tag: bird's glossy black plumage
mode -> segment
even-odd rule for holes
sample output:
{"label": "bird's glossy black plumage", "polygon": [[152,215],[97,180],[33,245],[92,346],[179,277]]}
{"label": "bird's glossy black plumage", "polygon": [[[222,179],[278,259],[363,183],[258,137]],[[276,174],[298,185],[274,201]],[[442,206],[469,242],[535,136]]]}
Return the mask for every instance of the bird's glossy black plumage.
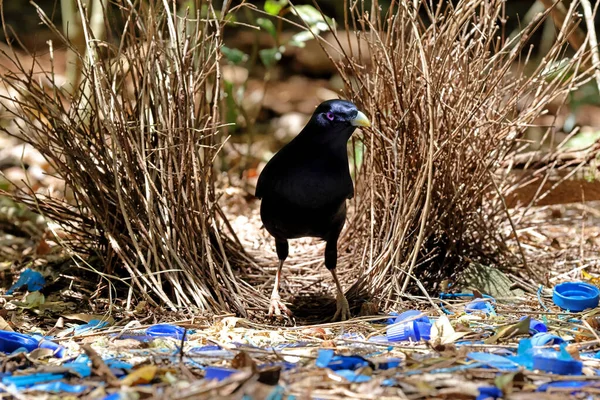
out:
{"label": "bird's glossy black plumage", "polygon": [[346,200],[353,196],[353,184],[349,170],[347,151],[347,143],[357,126],[369,126],[369,121],[351,102],[340,100],[330,100],[319,105],[303,130],[288,144],[279,151],[267,164],[259,177],[255,196],[262,199],[261,208],[261,216],[264,226],[275,239],[277,252],[280,262],[272,297],[270,315],[274,312],[279,315],[281,311],[289,312],[279,300],[278,288],[281,268],[288,254],[288,239],[304,237],[316,237],[326,240],[325,265],[332,272],[338,291],[338,311],[335,316],[344,319],[349,317],[348,306],[335,271],[337,259],[337,240],[346,220]]}

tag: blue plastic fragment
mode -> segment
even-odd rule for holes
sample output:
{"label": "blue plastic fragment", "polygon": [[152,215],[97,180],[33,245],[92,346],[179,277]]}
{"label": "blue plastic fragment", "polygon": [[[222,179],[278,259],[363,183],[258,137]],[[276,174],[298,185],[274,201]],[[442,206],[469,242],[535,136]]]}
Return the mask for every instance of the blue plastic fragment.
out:
{"label": "blue plastic fragment", "polygon": [[482,312],[486,314],[490,314],[494,313],[494,309],[492,305],[489,301],[474,300],[466,304],[464,307],[465,312],[469,314],[471,313],[478,312]]}
{"label": "blue plastic fragment", "polygon": [[85,361],[81,362],[76,360],[75,361],[64,363],[62,367],[68,368],[72,374],[85,378],[91,376],[91,367],[89,362]]}
{"label": "blue plastic fragment", "polygon": [[9,288],[5,294],[9,295],[13,294],[15,290],[21,289],[22,287],[27,286],[27,290],[30,292],[39,291],[44,287],[45,283],[45,279],[41,273],[27,268],[20,275],[16,283]]}
{"label": "blue plastic fragment", "polygon": [[[531,336],[537,334],[535,333],[547,332],[548,330],[546,324],[541,321],[531,318],[529,327]],[[527,316],[524,316],[520,318],[520,322],[521,321],[527,318]]]}
{"label": "blue plastic fragment", "polygon": [[489,353],[481,352],[471,352],[466,355],[470,359],[486,366],[506,371],[515,371],[519,369],[519,365],[514,361],[506,357],[501,356]]}
{"label": "blue plastic fragment", "polygon": [[355,370],[361,367],[370,365],[369,361],[364,358],[360,356],[343,356],[339,355],[332,358],[326,367],[335,371],[345,369]]}
{"label": "blue plastic fragment", "polygon": [[129,339],[136,340],[143,343],[151,342],[151,341],[155,340],[155,337],[153,336],[142,334],[113,334],[112,337],[114,337],[118,336],[119,341],[120,340],[124,340]]}
{"label": "blue plastic fragment", "polygon": [[550,389],[574,389],[569,393],[574,394],[584,388],[594,383],[587,381],[556,381],[552,382],[544,383],[535,390],[538,392],[544,392]]}
{"label": "blue plastic fragment", "polygon": [[234,353],[228,350],[224,349],[217,345],[205,345],[207,346],[195,347],[188,350],[187,354],[191,356],[211,357],[228,358],[232,358],[234,355]]}
{"label": "blue plastic fragment", "polygon": [[74,332],[75,335],[83,334],[83,333],[97,329],[99,329],[103,328],[108,325],[108,321],[103,321],[96,319],[92,319],[86,324],[85,324],[75,327]]}
{"label": "blue plastic fragment", "polygon": [[334,350],[328,349],[319,349],[316,361],[316,366],[322,368],[328,367],[327,366],[334,356]]}
{"label": "blue plastic fragment", "polygon": [[127,362],[121,360],[117,358],[112,358],[108,359],[103,360],[107,366],[112,369],[116,369],[129,370],[133,368],[133,365]]}
{"label": "blue plastic fragment", "polygon": [[371,377],[366,375],[358,374],[355,371],[347,369],[339,369],[341,370],[336,370],[336,374],[343,377],[344,378],[350,382],[355,383],[359,383],[366,382],[371,380]]}
{"label": "blue plastic fragment", "polygon": [[74,385],[59,381],[54,382],[46,383],[39,384],[32,386],[27,389],[29,391],[35,391],[44,392],[59,393],[63,392],[76,394],[81,393],[88,389],[89,387],[85,385]]}
{"label": "blue plastic fragment", "polygon": [[600,298],[600,290],[594,285],[584,282],[565,282],[555,286],[553,290],[553,302],[563,310],[568,310],[572,312],[578,312],[589,308],[593,308],[598,306]]}
{"label": "blue plastic fragment", "polygon": [[392,324],[396,322],[397,322],[397,318],[400,314],[397,312],[391,311],[393,312],[389,312],[389,314],[390,318],[387,318],[385,321],[386,324]]}
{"label": "blue plastic fragment", "polygon": [[479,390],[479,394],[476,398],[476,400],[491,400],[491,399],[495,400],[503,397],[503,393],[499,388],[495,387],[480,387]]}
{"label": "blue plastic fragment", "polygon": [[185,328],[170,324],[156,324],[146,329],[146,334],[151,336],[160,337],[169,337],[173,338],[177,340],[181,340],[184,336],[185,332]]}
{"label": "blue plastic fragment", "polygon": [[531,343],[533,347],[537,347],[549,345],[557,345],[561,344],[565,342],[561,337],[545,332],[540,332],[531,337]]}
{"label": "blue plastic fragment", "polygon": [[327,349],[320,349],[317,356],[316,362],[316,366],[322,368],[328,368],[335,371],[343,369],[348,369],[353,370],[365,366],[372,365],[369,361],[360,356],[349,356],[335,355],[333,350]]}
{"label": "blue plastic fragment", "polygon": [[548,350],[533,355],[533,369],[536,369],[551,373],[562,375],[582,375],[583,363],[580,361],[573,359],[564,347],[559,352]]}
{"label": "blue plastic fragment", "polygon": [[219,367],[205,367],[205,374],[204,378],[207,380],[216,380],[220,381],[225,379],[239,371],[234,369]]}
{"label": "blue plastic fragment", "polygon": [[36,384],[53,381],[59,380],[63,378],[64,374],[60,373],[34,373],[36,374],[13,376],[6,376],[2,378],[2,383],[5,385],[14,385],[18,389],[25,388]]}
{"label": "blue plastic fragment", "polygon": [[379,335],[375,336],[373,336],[368,339],[368,341],[383,343],[388,342],[387,336]]}
{"label": "blue plastic fragment", "polygon": [[101,400],[120,400],[124,397],[118,392],[110,394],[106,396]]}
{"label": "blue plastic fragment", "polygon": [[533,347],[530,339],[521,339],[518,344],[517,356],[508,356],[507,358],[516,363],[528,369],[533,369]]}
{"label": "blue plastic fragment", "polygon": [[[398,315],[397,319],[396,317],[396,322],[400,322],[405,321],[411,319],[417,321],[425,322],[429,322],[429,318],[422,313],[421,311],[417,310],[407,310]],[[414,318],[418,316],[421,315],[420,317],[416,318]]]}

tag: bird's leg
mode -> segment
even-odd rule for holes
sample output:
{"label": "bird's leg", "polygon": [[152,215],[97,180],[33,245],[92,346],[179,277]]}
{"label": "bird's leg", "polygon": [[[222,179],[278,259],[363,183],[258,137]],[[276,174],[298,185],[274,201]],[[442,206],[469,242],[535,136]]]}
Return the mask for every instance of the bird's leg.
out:
{"label": "bird's leg", "polygon": [[332,275],[336,286],[336,300],[337,304],[336,308],[336,312],[333,317],[333,321],[339,320],[343,321],[351,318],[349,304],[345,296],[336,271],[337,261],[337,236],[332,240],[328,240],[326,245],[325,254],[325,265]]}
{"label": "bird's leg", "polygon": [[332,321],[343,321],[351,318],[349,304],[345,296],[340,282],[337,275],[336,269],[332,269],[331,271],[336,287],[337,292],[336,295],[336,300],[337,304],[336,308],[336,312],[333,317]]}
{"label": "bird's leg", "polygon": [[287,241],[283,242],[276,242],[276,247],[279,259],[279,263],[278,268],[275,279],[274,287],[271,296],[269,311],[268,316],[270,317],[274,315],[277,317],[281,317],[283,312],[288,316],[292,316],[291,312],[281,301],[279,293],[279,288],[283,264],[288,254],[288,245]]}

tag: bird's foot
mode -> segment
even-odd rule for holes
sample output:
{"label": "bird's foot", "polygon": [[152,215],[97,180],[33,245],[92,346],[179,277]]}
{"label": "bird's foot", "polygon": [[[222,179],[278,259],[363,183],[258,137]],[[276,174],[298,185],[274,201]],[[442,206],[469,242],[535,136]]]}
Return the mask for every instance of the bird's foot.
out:
{"label": "bird's foot", "polygon": [[279,296],[272,296],[270,301],[270,305],[269,309],[268,316],[271,317],[275,316],[276,318],[280,318],[284,316],[291,317],[293,316],[292,312],[282,303]]}
{"label": "bird's foot", "polygon": [[336,312],[333,317],[331,321],[342,321],[347,320],[351,318],[349,304],[345,296],[342,292],[338,292],[337,297],[336,295],[337,305]]}

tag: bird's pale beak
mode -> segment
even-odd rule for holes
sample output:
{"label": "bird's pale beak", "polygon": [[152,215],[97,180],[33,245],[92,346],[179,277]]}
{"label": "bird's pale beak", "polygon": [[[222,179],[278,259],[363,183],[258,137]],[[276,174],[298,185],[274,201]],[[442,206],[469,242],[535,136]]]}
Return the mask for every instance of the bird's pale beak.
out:
{"label": "bird's pale beak", "polygon": [[369,127],[372,125],[368,119],[365,114],[360,111],[359,110],[355,118],[350,121],[352,126]]}

